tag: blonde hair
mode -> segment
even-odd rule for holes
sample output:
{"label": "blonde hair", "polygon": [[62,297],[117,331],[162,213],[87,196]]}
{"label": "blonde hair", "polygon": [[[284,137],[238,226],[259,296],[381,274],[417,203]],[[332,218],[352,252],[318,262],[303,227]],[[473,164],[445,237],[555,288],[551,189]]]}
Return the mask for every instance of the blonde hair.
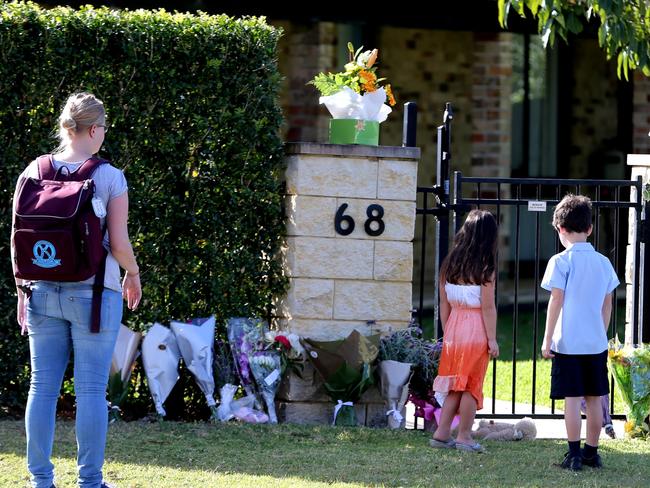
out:
{"label": "blonde hair", "polygon": [[82,92],[71,95],[68,99],[59,117],[59,127],[57,135],[60,140],[58,151],[62,151],[69,143],[73,135],[96,124],[105,124],[105,111],[103,102],[90,93]]}

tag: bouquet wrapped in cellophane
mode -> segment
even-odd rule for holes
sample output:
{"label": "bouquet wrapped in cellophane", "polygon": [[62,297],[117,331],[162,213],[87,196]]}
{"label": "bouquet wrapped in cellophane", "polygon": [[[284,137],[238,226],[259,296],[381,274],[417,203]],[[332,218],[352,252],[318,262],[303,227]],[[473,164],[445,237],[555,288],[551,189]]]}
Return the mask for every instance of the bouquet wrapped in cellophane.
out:
{"label": "bouquet wrapped in cellophane", "polygon": [[171,321],[170,326],[176,338],[178,346],[187,369],[192,373],[199,387],[204,394],[208,406],[212,413],[212,420],[218,420],[217,407],[214,398],[215,383],[213,373],[213,350],[216,321],[214,316],[206,318],[196,318],[187,323]]}
{"label": "bouquet wrapped in cellophane", "polygon": [[109,422],[113,422],[121,419],[121,406],[128,395],[130,384],[131,373],[135,365],[135,361],[140,354],[138,349],[142,336],[141,332],[134,332],[121,323],[116,344],[113,352],[108,387],[109,400],[111,405],[109,415]]}
{"label": "bouquet wrapped in cellophane", "polygon": [[302,375],[304,367],[304,355],[305,351],[300,342],[300,337],[294,333],[279,332],[274,330],[266,332],[264,337],[265,343],[264,351],[276,351],[280,357],[281,365],[281,374],[284,376],[287,370],[302,379]]}
{"label": "bouquet wrapped in cellophane", "polygon": [[270,422],[275,424],[278,423],[274,402],[277,390],[281,380],[281,359],[279,354],[275,351],[258,351],[249,356],[249,362],[251,370],[262,396],[266,404]]}
{"label": "bouquet wrapped in cellophane", "polygon": [[354,426],[358,425],[353,403],[358,402],[362,394],[374,383],[373,372],[374,368],[373,364],[378,355],[379,335],[364,337],[357,330],[353,330],[345,340],[323,342],[306,339],[301,340],[310,361],[323,379],[325,390],[335,404],[333,425]]}
{"label": "bouquet wrapped in cellophane", "polygon": [[261,405],[257,397],[254,379],[251,373],[249,361],[249,358],[254,352],[263,349],[263,340],[266,329],[266,325],[260,319],[244,318],[230,318],[227,322],[227,334],[229,343],[233,356],[235,367],[240,379],[241,384],[247,395],[252,395],[256,398],[255,407],[261,410]]}
{"label": "bouquet wrapped in cellophane", "polygon": [[214,377],[220,396],[220,403],[217,409],[217,418],[223,422],[231,420],[234,416],[232,409],[232,403],[235,395],[238,389],[238,385],[237,373],[229,343],[220,339],[215,342],[214,351]]}
{"label": "bouquet wrapped in cellophane", "polygon": [[650,414],[650,345],[644,344],[635,347],[627,345],[622,345],[616,338],[609,341],[608,366],[627,408],[625,428],[626,434],[631,437],[647,437],[650,432],[650,427],[647,422]]}
{"label": "bouquet wrapped in cellophane", "polygon": [[[240,318],[230,318],[227,325],[229,344],[232,351],[236,368],[239,374],[242,385],[247,394],[255,399],[255,410],[263,410],[257,394],[261,394],[267,407],[268,416],[263,416],[272,423],[277,423],[277,418],[274,401],[284,370],[288,365],[297,368],[301,365],[299,360],[301,356],[299,351],[295,351],[290,342],[291,338],[269,331],[266,323],[258,319]],[[256,414],[254,410],[249,409],[251,415],[244,415],[244,420],[251,418],[256,422],[261,422],[262,417]],[[241,417],[233,406],[233,413],[237,418]],[[292,339],[297,342],[296,336]]]}
{"label": "bouquet wrapped in cellophane", "polygon": [[421,348],[416,347],[416,339],[414,335],[415,327],[409,327],[392,332],[381,339],[379,347],[379,374],[381,394],[386,403],[387,424],[391,428],[399,428],[404,427],[405,404],[408,396],[408,384],[412,374],[412,366],[419,363],[419,355]]}

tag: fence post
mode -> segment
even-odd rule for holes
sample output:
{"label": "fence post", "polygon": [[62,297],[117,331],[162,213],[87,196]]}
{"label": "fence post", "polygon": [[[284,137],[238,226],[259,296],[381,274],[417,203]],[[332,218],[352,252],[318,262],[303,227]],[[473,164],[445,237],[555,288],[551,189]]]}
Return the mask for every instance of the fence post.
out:
{"label": "fence post", "polygon": [[650,183],[650,154],[627,154],[627,165],[631,167],[631,180],[639,180],[638,187],[631,191],[630,200],[641,203],[640,217],[637,208],[629,210],[629,224],[625,279],[627,284],[626,293],[626,315],[625,344],[636,344],[650,341],[650,324],[647,323],[650,318],[650,235],[649,228],[650,206],[648,202]]}
{"label": "fence post", "polygon": [[640,342],[646,343],[650,343],[650,246],[650,203],[645,198],[646,188],[650,185],[645,182],[643,194],[640,199],[644,202],[643,207],[642,219],[640,223],[641,228],[637,231],[641,233],[642,250],[640,260],[642,266],[640,276],[641,276],[640,297],[640,308],[638,332],[638,338]]}
{"label": "fence post", "polygon": [[414,102],[408,102],[404,104],[403,128],[402,147],[416,147],[417,122],[417,104]]}
{"label": "fence post", "polygon": [[[447,101],[443,117],[443,124],[437,128],[437,148],[436,195],[439,207],[448,209],[450,201],[450,171],[451,149],[451,122],[453,115],[451,104]],[[436,255],[434,293],[434,322],[436,326],[436,337],[442,337],[443,332],[439,314],[439,289],[438,285],[441,265],[448,252],[449,242],[449,215],[448,211],[438,215],[436,219],[436,237],[435,241]]]}

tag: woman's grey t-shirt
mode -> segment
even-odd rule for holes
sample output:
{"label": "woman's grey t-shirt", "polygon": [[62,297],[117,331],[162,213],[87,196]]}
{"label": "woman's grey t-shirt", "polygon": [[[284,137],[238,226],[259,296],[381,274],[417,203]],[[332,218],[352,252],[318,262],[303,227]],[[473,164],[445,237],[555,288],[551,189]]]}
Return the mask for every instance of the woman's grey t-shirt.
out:
{"label": "woman's grey t-shirt", "polygon": [[[108,208],[108,203],[113,199],[125,193],[128,189],[126,180],[122,171],[109,164],[102,164],[92,173],[92,178],[95,184],[95,196],[101,199],[106,209]],[[105,234],[103,243],[108,252],[104,283],[104,287],[117,291],[121,291],[120,267],[110,250],[110,237],[107,229]],[[83,162],[70,163],[53,160],[53,165],[57,171],[61,166],[65,166],[71,173],[77,170]],[[28,165],[21,176],[39,178],[37,161],[35,161]],[[94,276],[82,282],[93,285],[94,281]],[[105,218],[101,218],[101,225],[105,226]]]}

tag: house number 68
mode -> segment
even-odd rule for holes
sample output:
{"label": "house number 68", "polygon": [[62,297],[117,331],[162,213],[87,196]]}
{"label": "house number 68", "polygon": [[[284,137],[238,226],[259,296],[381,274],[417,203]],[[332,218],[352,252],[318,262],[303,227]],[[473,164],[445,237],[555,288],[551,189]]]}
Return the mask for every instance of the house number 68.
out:
{"label": "house number 68", "polygon": [[[384,212],[384,208],[380,205],[376,204],[372,204],[367,207],[366,212],[367,218],[364,224],[364,229],[367,234],[374,237],[381,235],[385,229],[385,224],[383,220]],[[348,203],[343,203],[338,209],[335,215],[334,223],[336,232],[341,235],[346,236],[354,232],[355,224],[354,220],[351,216],[343,214],[348,207]]]}

